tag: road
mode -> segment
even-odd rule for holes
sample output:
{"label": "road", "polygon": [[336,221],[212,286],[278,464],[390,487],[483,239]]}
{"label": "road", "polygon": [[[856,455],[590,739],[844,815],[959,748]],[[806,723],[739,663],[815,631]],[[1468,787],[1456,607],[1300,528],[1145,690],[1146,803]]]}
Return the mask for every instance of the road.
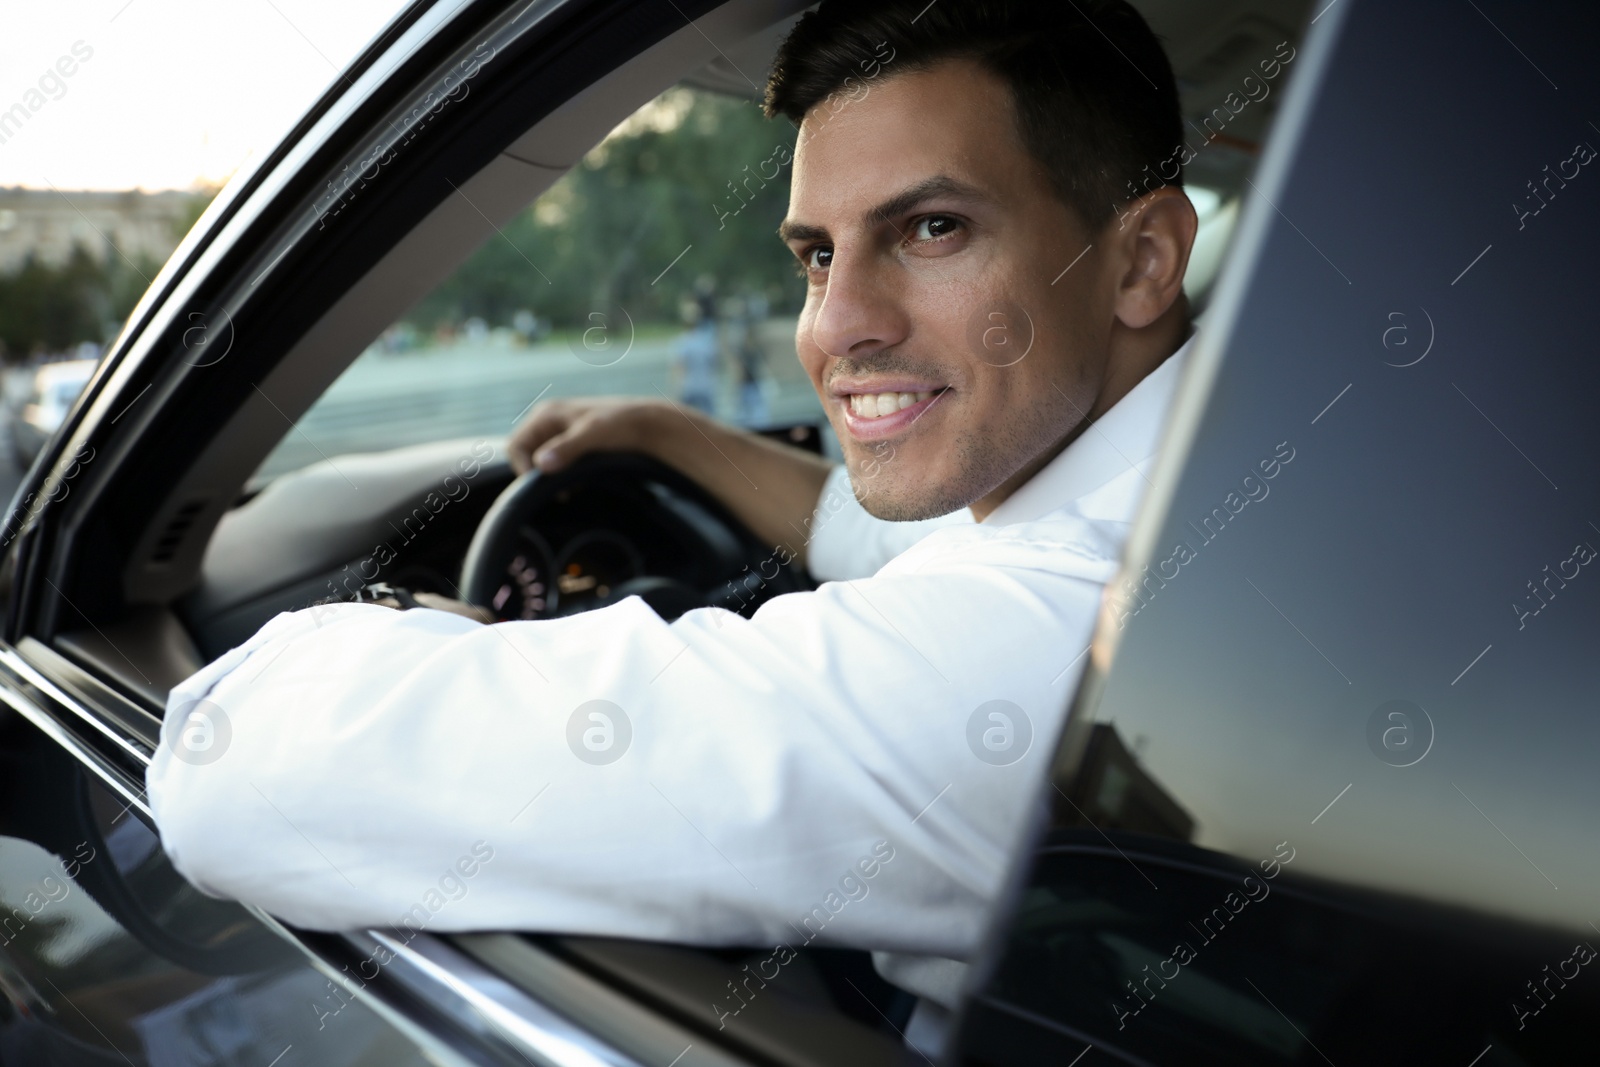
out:
{"label": "road", "polygon": [[[294,426],[285,421],[285,436],[255,476],[263,479],[344,453],[375,451],[455,437],[504,438],[536,399],[597,395],[675,396],[671,338],[640,339],[619,349],[588,351],[579,342],[519,346],[491,337],[476,343],[463,342],[402,353],[385,353],[375,347],[362,354]],[[769,378],[764,384],[770,426],[823,421],[820,405],[793,352],[794,319],[774,318],[763,326]],[[9,445],[10,404],[0,403],[0,503],[10,502],[24,473],[17,465]],[[715,414],[727,421],[736,422],[737,386],[726,374]]]}

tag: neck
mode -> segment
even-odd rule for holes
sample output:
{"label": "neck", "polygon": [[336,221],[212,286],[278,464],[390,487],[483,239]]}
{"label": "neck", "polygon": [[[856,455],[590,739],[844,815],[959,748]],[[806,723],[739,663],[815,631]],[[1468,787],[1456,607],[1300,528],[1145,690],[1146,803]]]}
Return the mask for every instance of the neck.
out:
{"label": "neck", "polygon": [[975,522],[983,522],[995,509],[1071,444],[1090,426],[1126,396],[1142,380],[1182,346],[1191,328],[1187,297],[1181,297],[1151,325],[1131,331],[1117,324],[1113,330],[1100,389],[1088,413],[1048,448],[1035,457],[988,495],[969,506]]}

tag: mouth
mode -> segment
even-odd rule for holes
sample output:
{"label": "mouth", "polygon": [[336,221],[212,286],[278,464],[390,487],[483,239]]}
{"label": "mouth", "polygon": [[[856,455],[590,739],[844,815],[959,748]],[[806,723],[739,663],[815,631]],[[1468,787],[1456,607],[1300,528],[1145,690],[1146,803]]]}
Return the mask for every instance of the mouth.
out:
{"label": "mouth", "polygon": [[880,438],[906,429],[939,401],[951,388],[915,382],[877,382],[837,386],[833,392],[845,416],[845,422],[852,435],[860,439]]}
{"label": "mouth", "polygon": [[844,397],[853,415],[863,419],[876,419],[888,416],[929,400],[942,389],[911,392],[849,393]]}

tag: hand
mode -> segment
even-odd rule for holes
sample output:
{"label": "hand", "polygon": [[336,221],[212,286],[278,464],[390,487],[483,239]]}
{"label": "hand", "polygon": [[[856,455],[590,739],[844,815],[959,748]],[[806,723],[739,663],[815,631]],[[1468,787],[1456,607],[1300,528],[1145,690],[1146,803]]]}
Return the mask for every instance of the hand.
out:
{"label": "hand", "polygon": [[534,468],[546,473],[560,470],[583,454],[594,451],[638,451],[691,477],[724,505],[762,541],[773,545],[786,544],[802,563],[805,557],[804,534],[795,547],[796,534],[811,520],[831,465],[823,458],[762,436],[722,424],[702,412],[658,398],[586,398],[548,401],[536,406],[510,436],[506,450],[513,469],[520,475]]}
{"label": "hand", "polygon": [[668,403],[648,398],[583,398],[547,401],[536,405],[509,437],[508,454],[513,470],[519,475],[535,467],[546,473],[561,469],[583,454],[596,451],[638,451],[654,454],[651,446],[658,438],[657,427],[661,426],[663,413],[675,418]]}

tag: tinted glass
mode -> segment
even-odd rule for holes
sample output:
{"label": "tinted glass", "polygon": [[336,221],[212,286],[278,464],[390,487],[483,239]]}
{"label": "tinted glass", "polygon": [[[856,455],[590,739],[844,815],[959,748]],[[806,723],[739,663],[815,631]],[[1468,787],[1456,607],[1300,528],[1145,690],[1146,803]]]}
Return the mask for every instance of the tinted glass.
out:
{"label": "tinted glass", "polygon": [[[1190,385],[1203,392],[1209,354],[1222,357],[1209,397],[1170,450],[1090,658],[1110,673],[1091,672],[1059,753],[1054,818],[985,1000],[970,1013],[963,1046],[972,1062],[1347,1063],[1535,1064],[1589,1059],[1587,1025],[1600,1014],[1600,906],[1600,780],[1587,765],[1600,746],[1600,660],[1589,651],[1600,636],[1600,488],[1594,475],[1600,367],[1588,358],[1600,199],[1592,6],[1343,1],[1325,12],[1301,59],[1305,110],[1273,145],[1246,205],[1238,258],[1222,281]],[[1320,83],[1307,72],[1331,49]]]}

